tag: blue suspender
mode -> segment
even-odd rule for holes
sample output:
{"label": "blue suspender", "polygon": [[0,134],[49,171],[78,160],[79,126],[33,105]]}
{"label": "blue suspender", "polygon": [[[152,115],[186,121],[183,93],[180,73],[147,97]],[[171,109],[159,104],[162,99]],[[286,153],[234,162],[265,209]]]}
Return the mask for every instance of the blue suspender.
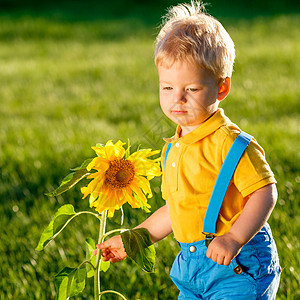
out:
{"label": "blue suspender", "polygon": [[[214,187],[209,203],[204,220],[203,228],[203,232],[206,236],[205,244],[208,245],[214,237],[214,235],[216,232],[216,226],[219,213],[226,193],[230,182],[236,168],[242,155],[250,142],[252,140],[252,136],[242,131],[237,137],[231,147],[225,159],[221,168]],[[166,163],[168,154],[172,144],[169,142],[166,152],[164,161],[164,165],[165,177],[166,175]]]}
{"label": "blue suspender", "polygon": [[250,142],[252,140],[252,136],[242,131],[237,137],[229,150],[227,155],[223,163],[216,181],[209,203],[204,220],[203,228],[203,232],[206,236],[206,243],[207,247],[216,232],[216,226],[219,213],[226,193],[230,182],[236,168],[242,155]]}
{"label": "blue suspender", "polygon": [[172,143],[169,143],[167,147],[166,154],[165,152],[164,165],[164,169],[165,179],[166,177],[166,165],[167,159],[170,149],[172,145]]}

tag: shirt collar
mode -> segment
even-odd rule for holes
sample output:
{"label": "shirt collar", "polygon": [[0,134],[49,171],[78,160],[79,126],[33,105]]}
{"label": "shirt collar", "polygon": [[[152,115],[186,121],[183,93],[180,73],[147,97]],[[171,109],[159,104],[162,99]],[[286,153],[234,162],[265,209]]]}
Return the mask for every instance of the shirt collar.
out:
{"label": "shirt collar", "polygon": [[187,145],[188,145],[200,140],[209,135],[215,131],[222,126],[226,125],[231,123],[231,121],[226,117],[222,108],[218,108],[218,110],[208,119],[193,131],[182,137],[179,137],[182,129],[181,129],[180,125],[178,125],[174,136],[170,138],[164,138],[165,141],[169,143],[179,141]]}

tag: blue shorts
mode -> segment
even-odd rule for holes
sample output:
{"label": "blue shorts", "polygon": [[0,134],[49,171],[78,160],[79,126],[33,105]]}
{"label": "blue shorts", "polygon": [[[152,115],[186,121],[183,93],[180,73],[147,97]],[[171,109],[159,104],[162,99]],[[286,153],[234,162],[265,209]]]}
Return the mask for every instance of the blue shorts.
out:
{"label": "blue shorts", "polygon": [[[226,299],[230,300],[237,299],[241,300],[262,299],[275,299],[276,294],[279,284],[281,270],[279,264],[279,260],[276,248],[269,225],[267,223],[241,250],[237,257],[233,259],[229,266],[219,265],[210,259],[206,257],[206,247],[203,240],[195,243],[179,243],[181,249],[174,262],[172,267],[170,276],[180,291],[178,299],[204,299],[217,300]],[[195,246],[197,251],[193,252],[190,251],[190,246]],[[241,266],[243,271],[239,274],[236,267]]]}

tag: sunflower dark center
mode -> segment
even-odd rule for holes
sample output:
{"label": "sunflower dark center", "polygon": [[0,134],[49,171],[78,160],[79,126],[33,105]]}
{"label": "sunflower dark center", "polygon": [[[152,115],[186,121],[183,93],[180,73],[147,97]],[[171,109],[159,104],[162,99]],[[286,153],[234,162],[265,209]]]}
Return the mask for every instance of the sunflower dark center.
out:
{"label": "sunflower dark center", "polygon": [[110,165],[108,169],[105,174],[105,184],[112,188],[113,189],[118,189],[126,187],[131,183],[133,179],[135,174],[134,167],[131,161],[125,160],[114,160],[110,162]]}

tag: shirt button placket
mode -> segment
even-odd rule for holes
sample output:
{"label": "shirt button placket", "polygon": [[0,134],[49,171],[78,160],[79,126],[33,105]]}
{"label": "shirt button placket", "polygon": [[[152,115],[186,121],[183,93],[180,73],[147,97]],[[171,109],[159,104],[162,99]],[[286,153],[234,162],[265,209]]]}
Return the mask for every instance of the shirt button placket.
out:
{"label": "shirt button placket", "polygon": [[[175,144],[176,148],[179,148],[180,145],[179,142],[176,142]],[[176,168],[174,167],[176,167],[176,163],[174,162],[172,163],[172,167]]]}
{"label": "shirt button placket", "polygon": [[180,168],[179,162],[180,164],[180,158],[182,150],[183,150],[179,141],[178,141],[173,144],[175,146],[173,151],[174,155],[172,158],[172,161],[171,165],[174,171],[176,171],[177,172],[173,172],[174,177],[173,178],[173,183],[172,181],[173,188],[172,186],[173,191],[177,191],[178,189],[178,168]]}

